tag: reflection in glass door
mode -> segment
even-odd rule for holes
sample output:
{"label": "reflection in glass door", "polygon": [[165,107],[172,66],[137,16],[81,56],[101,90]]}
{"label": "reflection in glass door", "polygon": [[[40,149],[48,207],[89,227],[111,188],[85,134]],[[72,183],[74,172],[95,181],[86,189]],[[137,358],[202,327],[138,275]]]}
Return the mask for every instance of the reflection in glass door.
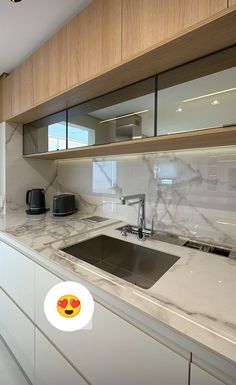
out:
{"label": "reflection in glass door", "polygon": [[44,152],[61,150],[66,149],[66,111],[63,111],[52,115],[24,125],[24,154],[42,153]]}
{"label": "reflection in glass door", "polygon": [[66,136],[65,132],[66,128],[66,122],[60,122],[62,123],[58,123],[50,124],[48,127],[48,151],[52,151],[61,150],[66,148]]}
{"label": "reflection in glass door", "polygon": [[168,134],[201,129],[221,127],[229,125],[236,125],[236,47],[221,52],[169,71],[158,76],[158,89],[157,132],[158,135]]}
{"label": "reflection in glass door", "polygon": [[95,130],[81,125],[70,123],[68,125],[68,148],[73,148],[87,146],[94,144],[95,140]]}
{"label": "reflection in glass door", "polygon": [[118,141],[122,141],[154,136],[155,83],[155,79],[152,78],[111,93],[90,101],[69,109],[68,112],[68,148],[110,143]]}

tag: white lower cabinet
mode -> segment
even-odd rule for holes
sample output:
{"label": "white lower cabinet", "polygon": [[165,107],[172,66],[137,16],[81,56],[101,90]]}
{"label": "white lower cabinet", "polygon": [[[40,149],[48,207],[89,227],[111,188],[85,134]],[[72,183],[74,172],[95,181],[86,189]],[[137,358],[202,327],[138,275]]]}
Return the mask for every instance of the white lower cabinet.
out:
{"label": "white lower cabinet", "polygon": [[33,384],[34,378],[34,326],[31,322],[18,308],[0,288],[0,302],[1,306],[0,327],[0,334],[6,342],[10,349],[17,359],[19,363]]}
{"label": "white lower cabinet", "polygon": [[[189,385],[189,362],[100,304],[96,303],[91,329],[72,332],[62,332],[52,326],[45,317],[44,310],[44,300],[49,290],[61,280],[0,240],[0,302],[1,306],[0,321],[0,334],[6,342],[33,385],[84,385],[88,384],[99,385]],[[191,364],[190,385],[226,385],[195,365]],[[38,328],[32,323],[30,319],[34,320]],[[47,338],[38,330],[41,329]]]}
{"label": "white lower cabinet", "polygon": [[129,385],[188,385],[188,361],[161,344],[121,318],[96,302],[95,307],[91,330],[82,330],[74,332],[62,332],[54,328],[47,320],[44,314],[43,306],[45,297],[49,289],[60,281],[57,277],[47,271],[39,266],[35,266],[35,288],[36,292],[35,309],[35,317],[36,323],[48,337],[85,377],[94,385],[118,385],[122,384]]}
{"label": "white lower cabinet", "polygon": [[225,384],[217,379],[198,367],[193,364],[191,364],[191,376],[190,385],[225,385]]}
{"label": "white lower cabinet", "polygon": [[5,242],[0,241],[0,285],[29,316],[32,320],[34,316],[34,262],[13,248],[4,243]]}
{"label": "white lower cabinet", "polygon": [[36,328],[35,343],[36,348],[35,353],[35,385],[87,385],[87,383],[77,372],[64,358]]}

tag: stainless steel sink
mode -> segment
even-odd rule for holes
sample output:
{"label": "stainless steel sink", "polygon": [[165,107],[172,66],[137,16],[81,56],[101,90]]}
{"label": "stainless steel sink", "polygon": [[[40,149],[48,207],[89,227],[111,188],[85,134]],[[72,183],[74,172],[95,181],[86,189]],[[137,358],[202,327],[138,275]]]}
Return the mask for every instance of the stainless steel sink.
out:
{"label": "stainless steel sink", "polygon": [[175,256],[124,241],[104,235],[101,235],[90,239],[70,246],[61,250],[74,256],[79,259],[84,261],[114,275],[145,289],[147,289],[154,285],[158,279],[162,277],[179,258]]}

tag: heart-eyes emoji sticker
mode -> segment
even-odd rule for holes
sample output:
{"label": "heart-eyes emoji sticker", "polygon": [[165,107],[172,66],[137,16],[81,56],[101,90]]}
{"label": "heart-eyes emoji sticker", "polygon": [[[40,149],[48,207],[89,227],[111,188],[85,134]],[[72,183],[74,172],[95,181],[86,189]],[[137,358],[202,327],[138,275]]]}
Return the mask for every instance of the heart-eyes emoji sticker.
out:
{"label": "heart-eyes emoji sticker", "polygon": [[70,318],[74,317],[78,315],[81,309],[81,304],[79,298],[74,295],[68,294],[67,295],[61,296],[57,303],[57,309],[60,315],[64,317],[68,317]]}
{"label": "heart-eyes emoji sticker", "polygon": [[47,320],[56,328],[63,331],[75,331],[79,329],[91,329],[92,325],[92,318],[94,310],[94,303],[93,298],[89,290],[83,285],[73,281],[65,281],[57,284],[50,289],[47,294],[44,301],[44,310]]}

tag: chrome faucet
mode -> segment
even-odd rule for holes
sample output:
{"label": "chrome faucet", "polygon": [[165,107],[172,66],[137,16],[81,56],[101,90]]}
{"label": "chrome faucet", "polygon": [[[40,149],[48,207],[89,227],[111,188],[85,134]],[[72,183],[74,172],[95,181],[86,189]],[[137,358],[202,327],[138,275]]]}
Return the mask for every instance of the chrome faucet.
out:
{"label": "chrome faucet", "polygon": [[152,230],[146,229],[145,205],[145,194],[135,194],[133,195],[121,196],[120,199],[122,204],[124,205],[126,204],[130,206],[132,205],[139,204],[137,228],[131,228],[136,232],[137,232],[138,239],[143,240],[145,240],[146,235],[147,236],[151,236],[152,234]]}

